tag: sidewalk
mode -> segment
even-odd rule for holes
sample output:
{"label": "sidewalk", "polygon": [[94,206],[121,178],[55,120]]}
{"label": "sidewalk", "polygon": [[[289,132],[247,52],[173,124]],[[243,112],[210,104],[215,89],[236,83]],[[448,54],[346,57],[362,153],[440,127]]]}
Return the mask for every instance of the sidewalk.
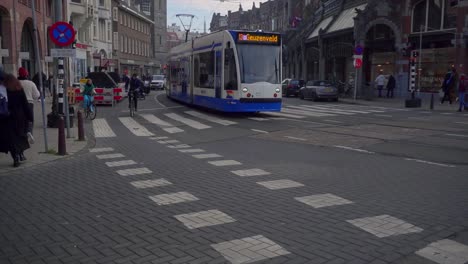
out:
{"label": "sidewalk", "polygon": [[[0,153],[0,175],[4,174],[11,171],[18,170],[60,159],[74,154],[86,147],[87,141],[77,141],[77,125],[75,119],[75,126],[70,129],[72,138],[66,139],[66,145],[67,155],[63,156],[55,154],[58,150],[58,128],[47,128],[47,137],[49,153],[45,153],[45,147],[43,126],[42,119],[42,110],[40,102],[35,102],[34,113],[35,122],[33,132],[35,140],[35,143],[31,145],[31,148],[25,151],[26,161],[22,162],[20,167],[16,168],[12,166],[13,162],[10,154],[6,154]],[[51,104],[52,98],[47,96],[45,105],[46,115],[51,112]]]}
{"label": "sidewalk", "polygon": [[[367,100],[360,98],[355,100],[352,98],[340,98],[339,100],[344,103],[371,106],[387,107],[400,108],[405,108],[405,103],[406,97],[400,97],[388,98],[384,97],[380,98],[375,95],[371,100]],[[418,97],[423,100],[420,108],[407,108],[410,109],[420,110],[427,111],[451,111],[456,112],[459,107],[459,103],[454,101],[451,105],[447,102],[441,105],[440,103],[440,99],[438,94],[434,94],[434,109],[430,110],[431,94],[422,94]]]}

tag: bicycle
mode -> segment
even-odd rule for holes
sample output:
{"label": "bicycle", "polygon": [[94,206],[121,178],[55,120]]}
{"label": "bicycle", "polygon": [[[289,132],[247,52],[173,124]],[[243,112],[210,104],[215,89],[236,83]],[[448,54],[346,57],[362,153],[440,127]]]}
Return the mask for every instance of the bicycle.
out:
{"label": "bicycle", "polygon": [[[90,101],[85,107],[84,111],[85,113],[85,118],[92,120],[94,120],[96,118],[97,112],[97,108],[95,103],[93,102],[95,101]],[[90,110],[93,109],[93,111]]]}

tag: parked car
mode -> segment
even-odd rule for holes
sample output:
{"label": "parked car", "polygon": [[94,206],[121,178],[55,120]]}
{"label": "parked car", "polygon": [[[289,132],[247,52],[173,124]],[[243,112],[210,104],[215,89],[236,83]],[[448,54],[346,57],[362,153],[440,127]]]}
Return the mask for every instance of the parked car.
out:
{"label": "parked car", "polygon": [[301,87],[302,87],[305,85],[305,81],[304,80],[290,79],[284,79],[282,83],[282,95],[286,97],[290,97],[288,96],[293,95],[297,96]]}
{"label": "parked car", "polygon": [[300,89],[299,93],[299,97],[302,99],[312,99],[316,101],[320,99],[326,99],[336,101],[338,101],[338,89],[331,84],[330,82],[321,80],[314,80],[312,81],[308,81],[305,86]]}
{"label": "parked car", "polygon": [[151,89],[165,89],[166,85],[166,79],[164,75],[153,75],[151,79],[150,85]]}

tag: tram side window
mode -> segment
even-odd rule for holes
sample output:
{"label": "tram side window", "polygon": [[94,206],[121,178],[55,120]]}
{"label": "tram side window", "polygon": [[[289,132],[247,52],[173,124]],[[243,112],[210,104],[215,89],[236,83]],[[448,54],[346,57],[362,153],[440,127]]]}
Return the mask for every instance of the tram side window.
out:
{"label": "tram side window", "polygon": [[170,77],[171,83],[179,83],[179,78],[178,74],[180,70],[179,62],[177,61],[171,61],[170,64]]}
{"label": "tram side window", "polygon": [[234,50],[231,48],[225,50],[224,72],[225,76],[224,77],[224,89],[227,90],[238,90],[237,69],[236,71],[235,55]]}
{"label": "tram side window", "polygon": [[199,54],[199,69],[198,74],[195,75],[195,77],[199,83],[198,87],[205,88],[209,88],[214,89],[214,52],[210,51],[212,52],[207,52]]}
{"label": "tram side window", "polygon": [[195,76],[194,80],[193,81],[193,85],[197,87],[200,87],[200,78],[197,76],[200,76],[200,58],[199,60],[198,55],[194,55],[193,60],[193,76]]}

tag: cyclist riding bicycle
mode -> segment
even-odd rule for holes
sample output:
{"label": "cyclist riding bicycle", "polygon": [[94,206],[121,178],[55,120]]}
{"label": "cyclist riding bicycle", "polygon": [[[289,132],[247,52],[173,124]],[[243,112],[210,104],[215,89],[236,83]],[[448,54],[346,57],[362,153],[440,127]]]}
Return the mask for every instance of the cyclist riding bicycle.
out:
{"label": "cyclist riding bicycle", "polygon": [[94,112],[93,106],[91,103],[93,102],[94,98],[93,96],[96,94],[95,89],[95,87],[91,79],[90,80],[89,78],[84,86],[82,93],[83,97],[83,104],[84,102],[83,108],[86,109],[89,107],[91,112]]}
{"label": "cyclist riding bicycle", "polygon": [[[143,83],[137,78],[137,74],[133,74],[130,81],[129,86],[128,96],[130,99],[131,92],[133,96],[134,108],[136,112],[137,110],[137,104],[139,95],[143,88]],[[130,103],[131,103],[129,99],[129,108],[131,107]]]}

